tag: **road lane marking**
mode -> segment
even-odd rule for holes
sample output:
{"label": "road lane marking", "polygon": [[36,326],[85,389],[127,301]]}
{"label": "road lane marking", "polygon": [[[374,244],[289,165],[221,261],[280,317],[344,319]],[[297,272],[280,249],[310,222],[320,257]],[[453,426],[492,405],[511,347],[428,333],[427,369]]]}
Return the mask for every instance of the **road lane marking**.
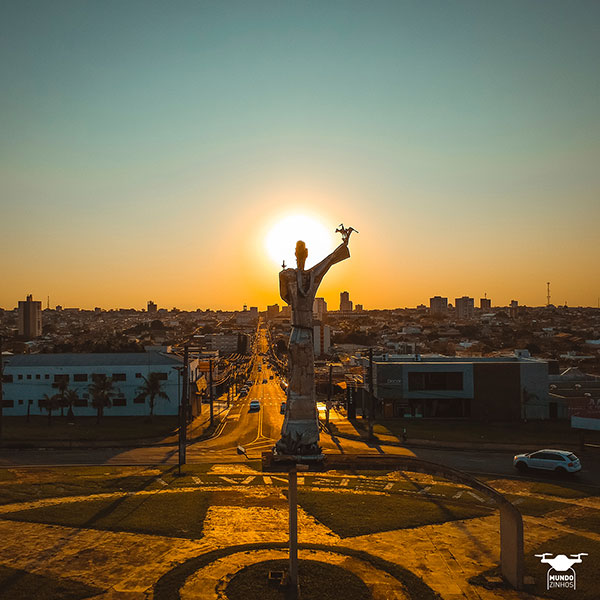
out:
{"label": "road lane marking", "polygon": [[342,487],[343,486],[348,486],[349,482],[349,479],[345,478],[343,479],[342,479],[339,485]]}
{"label": "road lane marking", "polygon": [[393,488],[394,484],[393,483],[390,483],[386,484],[384,488],[385,490],[389,490]]}
{"label": "road lane marking", "polygon": [[453,497],[455,499],[457,499],[461,497],[463,493],[463,491],[460,491],[456,493]]}
{"label": "road lane marking", "polygon": [[157,478],[157,482],[161,484],[163,486],[168,486],[169,484],[161,478]]}
{"label": "road lane marking", "polygon": [[249,476],[241,482],[243,485],[247,485],[253,481],[256,477],[257,476]]}
{"label": "road lane marking", "polygon": [[420,489],[418,493],[420,494],[424,494],[428,492],[431,488],[431,486],[427,486],[421,489]]}
{"label": "road lane marking", "polygon": [[263,474],[263,478],[264,484],[269,485],[271,485],[272,484],[272,480],[270,476],[264,476]]}
{"label": "road lane marking", "polygon": [[201,485],[202,483],[201,479],[197,477],[192,477],[192,479],[197,485]]}

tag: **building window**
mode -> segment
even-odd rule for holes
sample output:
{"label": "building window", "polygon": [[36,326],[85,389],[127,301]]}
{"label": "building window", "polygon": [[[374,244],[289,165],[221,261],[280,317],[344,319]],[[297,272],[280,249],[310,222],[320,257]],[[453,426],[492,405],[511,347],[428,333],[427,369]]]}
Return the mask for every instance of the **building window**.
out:
{"label": "building window", "polygon": [[143,396],[138,396],[134,398],[133,403],[136,404],[144,404],[145,402],[145,397]]}
{"label": "building window", "polygon": [[82,398],[87,399],[89,399],[89,393],[83,393],[82,396]]}
{"label": "building window", "polygon": [[39,380],[40,378],[40,374],[36,374],[36,380]]}
{"label": "building window", "polygon": [[73,379],[74,382],[87,382],[88,380],[88,376],[87,374],[83,374],[79,373],[81,374],[74,374]]}
{"label": "building window", "polygon": [[137,378],[141,378],[142,376],[142,374],[140,373],[136,373],[135,376]]}
{"label": "building window", "polygon": [[19,405],[22,405],[23,404],[23,400],[21,398],[18,402]]}
{"label": "building window", "polygon": [[3,377],[3,383],[13,383],[13,375],[11,374],[4,374]]}
{"label": "building window", "polygon": [[28,380],[31,380],[32,377],[31,374],[27,374],[26,377]]}
{"label": "building window", "polygon": [[49,374],[45,374],[44,377],[45,379],[49,379]]}
{"label": "building window", "polygon": [[112,380],[115,381],[126,381],[126,374],[124,373],[113,373],[112,376]]}
{"label": "building window", "polygon": [[21,374],[18,375],[18,380],[22,380],[23,379],[23,375]]}
{"label": "building window", "polygon": [[113,406],[126,406],[126,399],[124,398],[118,398],[118,397],[113,399]]}
{"label": "building window", "polygon": [[463,390],[463,372],[439,372],[434,371],[430,372],[408,372],[408,387],[409,391],[421,391],[438,390],[442,391],[446,390],[459,391]]}
{"label": "building window", "polygon": [[14,406],[14,401],[12,400],[3,400],[2,403],[2,407],[5,408],[13,408]]}
{"label": "building window", "polygon": [[62,382],[69,382],[69,375],[67,374],[56,374],[58,375],[54,375],[54,381],[55,383]]}
{"label": "building window", "polygon": [[160,372],[158,373],[157,374],[157,379],[160,380],[167,380],[168,378],[168,373]]}

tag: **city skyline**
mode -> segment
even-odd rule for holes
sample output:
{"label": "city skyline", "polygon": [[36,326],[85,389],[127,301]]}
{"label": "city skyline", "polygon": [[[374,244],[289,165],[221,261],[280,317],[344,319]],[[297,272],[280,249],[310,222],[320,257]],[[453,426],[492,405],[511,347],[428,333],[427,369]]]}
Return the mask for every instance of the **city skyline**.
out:
{"label": "city skyline", "polygon": [[352,238],[352,259],[332,273],[319,292],[332,307],[344,289],[368,309],[423,305],[432,296],[491,298],[495,306],[507,306],[513,298],[528,306],[546,305],[546,281],[552,282],[552,303],[597,307],[600,288],[594,274],[600,259],[596,230],[600,217],[598,159],[600,155],[598,2],[506,2],[500,4],[472,2],[278,3],[145,2],[95,3],[33,1],[5,5],[0,29],[0,73],[5,84],[0,121],[4,134],[0,149],[2,216],[0,251],[4,259],[0,306],[11,309],[27,296],[65,306],[144,307],[150,297],[164,307],[240,309],[243,304],[265,306],[279,301],[277,248],[267,247],[272,232],[289,217],[305,217],[318,231],[323,244],[309,245],[308,268],[338,243],[333,230],[342,222],[361,231]]}

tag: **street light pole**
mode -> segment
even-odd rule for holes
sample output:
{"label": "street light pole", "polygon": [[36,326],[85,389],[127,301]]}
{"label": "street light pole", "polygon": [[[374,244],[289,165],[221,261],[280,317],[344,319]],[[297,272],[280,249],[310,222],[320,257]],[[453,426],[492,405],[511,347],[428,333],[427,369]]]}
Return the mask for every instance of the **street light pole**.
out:
{"label": "street light pole", "polygon": [[187,401],[188,383],[189,351],[187,343],[184,347],[183,381],[179,415],[179,423],[178,472],[181,473],[181,466],[186,464],[186,448],[187,426],[187,421],[188,405]]}
{"label": "street light pole", "polygon": [[213,381],[213,366],[212,359],[209,359],[209,369],[210,403],[210,426],[214,425],[213,424],[214,416],[214,408],[213,404],[214,400]]}
{"label": "street light pole", "polygon": [[374,392],[373,369],[373,352],[371,347],[369,350],[369,406],[368,423],[369,439],[373,439],[374,398]]}
{"label": "street light pole", "polygon": [[3,372],[3,338],[0,334],[0,445],[3,440],[3,380],[4,375]]}

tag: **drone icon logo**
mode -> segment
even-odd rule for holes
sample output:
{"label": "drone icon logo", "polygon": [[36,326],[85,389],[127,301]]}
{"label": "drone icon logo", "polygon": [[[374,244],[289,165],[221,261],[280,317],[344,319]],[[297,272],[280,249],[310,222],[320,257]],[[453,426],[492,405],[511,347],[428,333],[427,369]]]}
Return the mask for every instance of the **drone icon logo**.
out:
{"label": "drone icon logo", "polygon": [[561,588],[576,589],[576,574],[573,565],[582,562],[581,556],[588,556],[587,553],[572,554],[569,558],[563,554],[556,555],[554,558],[547,558],[552,556],[551,552],[550,553],[536,554],[535,556],[541,558],[541,563],[551,564],[547,574],[547,589]]}

